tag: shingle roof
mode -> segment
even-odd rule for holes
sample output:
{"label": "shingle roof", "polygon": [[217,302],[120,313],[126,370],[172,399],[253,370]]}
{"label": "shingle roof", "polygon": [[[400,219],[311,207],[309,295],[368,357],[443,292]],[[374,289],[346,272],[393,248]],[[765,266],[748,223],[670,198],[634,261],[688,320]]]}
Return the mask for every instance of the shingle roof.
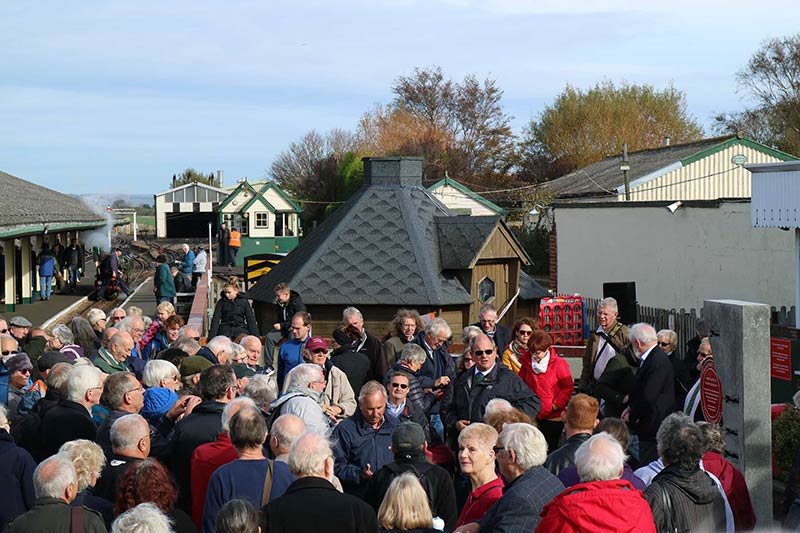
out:
{"label": "shingle roof", "polygon": [[[540,190],[555,197],[566,198],[616,196],[620,191],[616,189],[623,183],[623,175],[620,169],[621,155],[614,155],[603,160],[543,184]],[[628,175],[630,182],[670,165],[678,163],[698,153],[737,138],[737,134],[713,138],[688,143],[661,147],[629,153],[630,170]]]}
{"label": "shingle roof", "polygon": [[76,229],[81,229],[76,226],[96,227],[105,223],[105,218],[91,210],[81,201],[75,198],[32,183],[0,171],[0,189],[3,198],[0,210],[0,233],[6,233],[12,231],[23,229],[27,226],[38,226],[52,224],[70,225]]}
{"label": "shingle roof", "polygon": [[491,235],[500,220],[500,216],[440,216],[435,218],[439,245],[439,250],[441,265],[443,269],[465,269],[469,268],[474,258],[481,250]]}
{"label": "shingle roof", "polygon": [[[274,300],[273,287],[280,282],[285,282],[300,293],[305,303],[336,305],[403,305],[426,306],[467,305],[472,301],[470,294],[454,277],[442,273],[436,217],[451,216],[450,211],[421,185],[421,179],[406,173],[408,169],[404,166],[401,175],[386,180],[379,176],[365,176],[365,185],[310,234],[284,259],[272,270],[258,281],[249,292],[254,301],[269,302]],[[387,159],[373,161],[372,171],[378,174],[389,172],[382,165],[387,165]],[[421,173],[421,160],[413,159],[411,163],[418,162]],[[402,165],[410,161],[405,157]]]}
{"label": "shingle roof", "polygon": [[550,297],[551,295],[540,283],[523,271],[520,271],[520,276],[519,287],[520,291],[519,300],[533,300]]}

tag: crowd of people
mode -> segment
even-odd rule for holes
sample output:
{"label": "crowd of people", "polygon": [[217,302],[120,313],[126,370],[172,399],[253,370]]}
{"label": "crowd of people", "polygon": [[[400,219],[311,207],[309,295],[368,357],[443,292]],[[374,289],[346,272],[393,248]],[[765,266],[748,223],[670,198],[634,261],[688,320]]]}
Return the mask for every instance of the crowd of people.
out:
{"label": "crowd of people", "polygon": [[[169,301],[161,301],[153,319],[128,310],[98,311],[46,333],[21,317],[0,320],[0,395],[8,400],[0,412],[0,480],[6,488],[0,503],[0,527],[8,531],[73,531],[282,532],[378,532],[746,531],[756,527],[752,504],[743,475],[724,458],[724,434],[719,426],[700,420],[691,393],[694,375],[677,349],[675,333],[640,323],[628,327],[618,323],[616,303],[611,297],[599,303],[597,330],[591,333],[578,381],[535,318],[522,318],[506,329],[490,304],[480,308],[480,320],[457,337],[441,317],[423,321],[417,310],[400,309],[381,338],[366,330],[363,314],[355,307],[344,308],[342,322],[327,338],[314,333],[312,320],[299,295],[283,283],[275,288],[275,320],[262,338],[245,295],[233,280],[224,286],[205,346],[200,331],[186,325]],[[694,370],[710,355],[710,342],[700,337],[694,349]]]}

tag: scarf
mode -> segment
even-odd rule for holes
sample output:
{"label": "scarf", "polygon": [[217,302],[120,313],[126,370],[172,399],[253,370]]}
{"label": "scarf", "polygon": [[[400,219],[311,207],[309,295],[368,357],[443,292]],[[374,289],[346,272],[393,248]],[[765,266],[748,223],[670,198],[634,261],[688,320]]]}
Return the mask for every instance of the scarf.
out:
{"label": "scarf", "polygon": [[521,367],[520,359],[524,354],[528,353],[528,349],[527,345],[521,342],[516,339],[514,339],[509,345],[510,352],[509,357],[517,368]]}
{"label": "scarf", "polygon": [[537,374],[542,374],[546,372],[549,362],[550,356],[549,351],[541,360],[537,362],[532,356],[531,361],[532,370]]}

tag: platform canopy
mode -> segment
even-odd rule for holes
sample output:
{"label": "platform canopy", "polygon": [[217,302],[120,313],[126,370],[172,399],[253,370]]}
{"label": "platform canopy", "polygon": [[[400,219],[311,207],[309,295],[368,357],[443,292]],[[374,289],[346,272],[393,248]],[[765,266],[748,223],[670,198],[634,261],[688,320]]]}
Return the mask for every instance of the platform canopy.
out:
{"label": "platform canopy", "polygon": [[105,226],[107,222],[106,218],[92,210],[79,199],[41,186],[0,171],[0,235],[0,239],[5,239],[49,233],[90,230]]}

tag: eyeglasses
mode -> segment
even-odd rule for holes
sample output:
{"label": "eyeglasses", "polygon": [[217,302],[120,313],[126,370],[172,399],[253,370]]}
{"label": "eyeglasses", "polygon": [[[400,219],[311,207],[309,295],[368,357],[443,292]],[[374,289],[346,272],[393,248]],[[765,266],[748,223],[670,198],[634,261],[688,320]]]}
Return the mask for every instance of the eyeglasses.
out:
{"label": "eyeglasses", "polygon": [[486,355],[490,355],[496,351],[493,349],[487,349],[485,350],[477,350],[473,351],[473,355],[481,356],[485,354]]}
{"label": "eyeglasses", "polygon": [[496,447],[493,447],[493,450],[495,454],[499,454],[501,451],[505,451],[507,449],[503,447],[494,446]]}
{"label": "eyeglasses", "polygon": [[140,385],[139,387],[129,390],[128,393],[131,393],[143,390],[143,387]]}
{"label": "eyeglasses", "polygon": [[19,369],[18,371],[23,374],[29,374],[31,373],[31,369],[29,368],[22,368],[24,369]]}
{"label": "eyeglasses", "polygon": [[669,342],[658,342],[659,345],[663,347],[666,347],[671,345],[671,343]]}
{"label": "eyeglasses", "polygon": [[115,321],[120,321],[124,319],[126,317],[122,316],[112,316],[112,320]]}
{"label": "eyeglasses", "polygon": [[1,352],[3,356],[20,353],[16,350],[14,350],[6,351],[8,350],[4,350]]}
{"label": "eyeglasses", "polygon": [[323,348],[321,349],[316,349],[311,351],[311,353],[316,354],[318,354],[327,353],[327,349]]}
{"label": "eyeglasses", "polygon": [[408,388],[409,386],[408,384],[396,383],[391,383],[391,387],[395,388],[399,388],[404,390]]}
{"label": "eyeglasses", "polygon": [[529,336],[532,334],[532,330],[519,330],[518,333],[519,335],[524,336]]}

